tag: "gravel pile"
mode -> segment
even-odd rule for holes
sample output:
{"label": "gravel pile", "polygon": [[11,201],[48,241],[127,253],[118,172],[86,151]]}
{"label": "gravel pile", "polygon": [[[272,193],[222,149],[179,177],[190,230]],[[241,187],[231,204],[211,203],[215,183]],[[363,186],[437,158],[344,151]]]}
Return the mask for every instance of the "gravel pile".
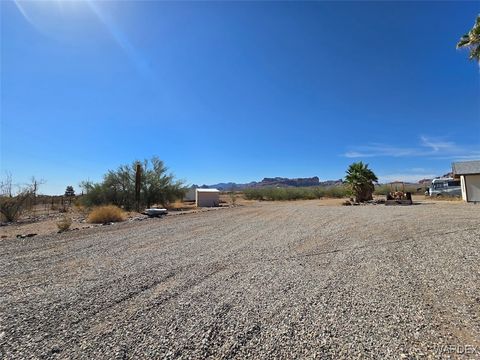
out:
{"label": "gravel pile", "polygon": [[205,358],[243,359],[248,358],[383,358],[450,357],[480,358],[480,212],[478,206],[460,203],[427,204],[405,207],[370,206],[360,207],[321,207],[318,201],[283,203],[260,203],[249,206],[99,227],[45,237],[0,240],[0,358],[75,358],[96,359],[157,357],[170,359]]}

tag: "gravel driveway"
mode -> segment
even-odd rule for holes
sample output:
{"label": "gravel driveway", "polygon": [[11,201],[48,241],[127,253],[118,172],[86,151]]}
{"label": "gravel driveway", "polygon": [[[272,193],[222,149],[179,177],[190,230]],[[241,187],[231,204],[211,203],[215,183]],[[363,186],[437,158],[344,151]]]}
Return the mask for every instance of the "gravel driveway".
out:
{"label": "gravel driveway", "polygon": [[226,358],[413,358],[422,356],[480,358],[480,206],[461,203],[422,204],[408,207],[388,207],[381,205],[346,207],[321,206],[321,200],[283,203],[262,203],[227,209],[104,227],[28,239],[0,240],[0,358]]}

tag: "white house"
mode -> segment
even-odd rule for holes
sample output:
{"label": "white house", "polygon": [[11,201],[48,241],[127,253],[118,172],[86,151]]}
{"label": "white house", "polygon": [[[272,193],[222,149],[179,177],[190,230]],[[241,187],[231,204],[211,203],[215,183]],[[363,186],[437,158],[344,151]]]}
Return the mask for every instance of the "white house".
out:
{"label": "white house", "polygon": [[219,195],[220,191],[216,189],[205,189],[197,188],[196,191],[196,206],[201,207],[212,207],[219,206],[220,201],[219,200]]}
{"label": "white house", "polygon": [[459,177],[461,181],[462,195],[463,200],[470,202],[480,202],[480,160],[475,161],[457,162],[452,164],[452,168],[454,177],[458,178]]}

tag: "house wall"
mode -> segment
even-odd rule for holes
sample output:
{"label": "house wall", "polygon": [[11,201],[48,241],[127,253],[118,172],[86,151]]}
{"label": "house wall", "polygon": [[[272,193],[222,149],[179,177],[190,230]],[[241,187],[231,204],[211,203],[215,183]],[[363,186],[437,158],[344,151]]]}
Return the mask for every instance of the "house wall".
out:
{"label": "house wall", "polygon": [[[476,174],[474,175],[465,175],[465,180],[466,197],[467,197],[466,201],[471,202],[480,202],[480,174]],[[463,196],[463,190],[462,192],[462,198]]]}
{"label": "house wall", "polygon": [[199,207],[210,207],[219,206],[219,193],[217,192],[198,192],[197,190],[196,195],[196,205]]}

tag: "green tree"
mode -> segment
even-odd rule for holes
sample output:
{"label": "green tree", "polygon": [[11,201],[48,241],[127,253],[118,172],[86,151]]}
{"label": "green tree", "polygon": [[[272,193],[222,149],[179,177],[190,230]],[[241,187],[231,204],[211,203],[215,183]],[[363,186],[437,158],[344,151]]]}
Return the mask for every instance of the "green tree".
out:
{"label": "green tree", "polygon": [[130,211],[136,207],[135,186],[135,177],[137,165],[140,164],[142,168],[141,176],[140,197],[139,201],[141,207],[149,207],[155,204],[159,204],[165,206],[177,199],[183,197],[185,193],[184,182],[175,179],[174,175],[168,172],[168,168],[164,164],[158,157],[153,157],[150,161],[146,160],[142,162],[136,161],[129,165],[121,165],[115,170],[109,170],[104,176],[103,182],[99,183],[93,183],[89,181],[82,182],[80,185],[85,192],[84,201],[87,206],[109,204],[113,204]]}
{"label": "green tree", "polygon": [[462,48],[468,48],[470,51],[469,59],[471,60],[473,59],[480,63],[480,15],[478,15],[476,19],[475,23],[473,27],[467,34],[463,35],[459,41],[456,45],[457,49]]}
{"label": "green tree", "polygon": [[350,189],[354,196],[356,202],[361,202],[368,201],[373,199],[374,183],[378,181],[377,177],[372,170],[368,168],[368,164],[364,164],[364,163],[360,161],[350,165],[346,172],[347,174],[345,180]]}
{"label": "green tree", "polygon": [[87,206],[98,206],[104,204],[108,204],[111,198],[110,194],[110,190],[103,182],[99,183],[95,183],[88,180],[87,181],[83,181],[79,184],[85,194],[82,198],[82,202]]}
{"label": "green tree", "polygon": [[75,192],[73,186],[67,186],[65,192],[65,194],[64,195],[69,198],[73,197],[75,196]]}

